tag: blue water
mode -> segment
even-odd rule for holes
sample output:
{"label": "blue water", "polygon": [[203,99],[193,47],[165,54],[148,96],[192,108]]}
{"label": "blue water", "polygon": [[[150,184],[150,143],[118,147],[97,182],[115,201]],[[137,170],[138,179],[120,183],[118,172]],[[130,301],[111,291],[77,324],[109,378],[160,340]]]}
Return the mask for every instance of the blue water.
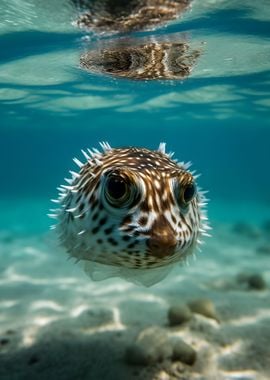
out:
{"label": "blue water", "polygon": [[[50,222],[46,215],[50,206],[50,198],[56,198],[56,188],[74,165],[71,158],[81,156],[80,150],[97,146],[99,141],[107,141],[114,147],[132,145],[155,149],[161,141],[166,141],[168,151],[174,151],[177,158],[182,161],[192,161],[193,168],[203,175],[199,179],[200,186],[209,191],[209,219],[212,224],[242,222],[259,225],[270,219],[270,178],[269,173],[270,153],[270,6],[267,0],[258,2],[238,0],[194,1],[191,10],[187,11],[179,20],[151,31],[134,33],[135,38],[157,37],[186,39],[195,46],[203,43],[203,52],[189,78],[182,81],[156,81],[144,82],[113,78],[83,71],[79,66],[79,57],[85,48],[87,33],[73,26],[74,10],[68,1],[46,1],[0,0],[0,202],[1,206],[0,221],[1,236],[12,238],[47,234]],[[90,46],[98,45],[101,38],[117,38],[117,35],[99,37],[90,33]]]}
{"label": "blue water", "polygon": [[[81,148],[97,145],[98,141],[108,140],[112,146],[135,145],[155,148],[160,141],[166,141],[170,150],[174,151],[181,160],[191,160],[198,171],[202,173],[201,184],[211,191],[211,198],[259,200],[269,202],[269,178],[267,174],[269,162],[269,84],[270,79],[269,62],[270,54],[268,45],[270,36],[268,20],[265,13],[267,2],[254,7],[234,2],[221,2],[221,6],[209,4],[201,8],[196,2],[193,9],[178,23],[158,30],[156,34],[172,35],[186,33],[193,42],[205,42],[204,52],[190,78],[182,82],[165,83],[161,82],[142,83],[108,78],[83,72],[78,66],[78,57],[83,48],[82,38],[85,34],[70,25],[71,11],[66,5],[66,18],[44,20],[49,9],[41,3],[29,3],[30,15],[17,12],[21,2],[1,2],[4,11],[1,17],[1,72],[0,76],[1,94],[1,171],[2,175],[1,194],[16,197],[49,197],[54,191],[55,185],[61,181],[71,163],[71,157],[79,154]],[[142,35],[150,36],[156,33],[152,31]],[[99,37],[91,37],[95,41]]]}
{"label": "blue water", "polygon": [[[81,154],[79,149],[97,145],[98,141],[107,140],[112,146],[135,145],[155,148],[160,141],[166,141],[169,149],[176,152],[176,156],[185,161],[191,160],[198,171],[202,173],[201,186],[210,190],[211,198],[227,200],[236,199],[269,202],[269,144],[269,39],[270,35],[267,14],[269,7],[266,2],[256,6],[234,2],[211,3],[202,7],[197,3],[182,21],[157,30],[156,34],[172,35],[185,33],[192,42],[205,42],[204,52],[190,78],[182,82],[156,82],[142,83],[108,78],[83,72],[78,66],[78,57],[83,48],[84,33],[71,26],[72,10],[64,2],[66,17],[55,14],[47,20],[50,5],[32,2],[27,9],[27,3],[1,1],[4,12],[1,17],[1,72],[0,76],[1,96],[1,197],[49,197],[54,194],[55,185],[60,183],[71,164],[71,157]],[[151,31],[142,35],[150,36],[156,33]],[[99,37],[91,37],[95,41]]]}

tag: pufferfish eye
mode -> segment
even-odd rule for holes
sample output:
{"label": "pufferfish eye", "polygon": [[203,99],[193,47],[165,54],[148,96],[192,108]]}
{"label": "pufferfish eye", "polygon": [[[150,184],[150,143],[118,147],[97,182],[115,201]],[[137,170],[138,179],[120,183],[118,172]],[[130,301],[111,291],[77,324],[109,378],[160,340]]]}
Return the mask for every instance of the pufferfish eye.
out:
{"label": "pufferfish eye", "polygon": [[183,206],[187,206],[192,200],[196,194],[196,187],[194,183],[190,183],[184,186],[183,186],[182,190],[180,194],[180,199],[181,203]]}
{"label": "pufferfish eye", "polygon": [[119,206],[123,204],[129,199],[130,195],[130,190],[128,185],[124,178],[118,175],[109,175],[107,179],[105,186],[105,195],[108,202],[113,206]]}

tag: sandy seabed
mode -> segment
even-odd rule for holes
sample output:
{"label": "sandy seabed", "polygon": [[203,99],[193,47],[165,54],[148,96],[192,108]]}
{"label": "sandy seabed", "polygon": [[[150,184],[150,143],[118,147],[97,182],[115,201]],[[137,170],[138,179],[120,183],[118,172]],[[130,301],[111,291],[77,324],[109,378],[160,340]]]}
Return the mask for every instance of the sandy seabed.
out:
{"label": "sandy seabed", "polygon": [[[192,380],[270,380],[270,223],[265,220],[258,223],[213,223],[213,237],[206,242],[203,252],[197,255],[197,260],[191,260],[188,266],[176,268],[165,280],[150,288],[139,287],[120,279],[114,279],[93,283],[84,273],[79,265],[74,265],[53,243],[49,234],[24,235],[2,230],[0,235],[1,269],[0,287],[0,380],[36,379],[41,380],[127,380],[131,379],[152,380]],[[125,360],[126,350],[134,341],[139,332],[150,326],[162,327],[169,337],[179,337],[196,351],[196,360],[192,366],[177,360],[166,359],[147,365],[130,365]],[[178,326],[171,327],[168,322],[168,311],[171,306],[207,298],[215,305],[218,320],[194,313],[189,321]],[[256,275],[257,282],[247,282],[250,275]]]}

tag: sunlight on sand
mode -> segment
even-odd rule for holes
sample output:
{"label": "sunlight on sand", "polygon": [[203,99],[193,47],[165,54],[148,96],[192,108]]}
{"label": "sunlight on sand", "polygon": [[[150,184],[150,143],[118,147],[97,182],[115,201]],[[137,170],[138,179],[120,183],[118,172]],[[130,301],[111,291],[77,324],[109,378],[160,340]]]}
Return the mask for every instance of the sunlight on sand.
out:
{"label": "sunlight on sand", "polygon": [[[121,354],[138,332],[150,326],[159,326],[165,329],[171,339],[181,339],[196,350],[198,358],[194,365],[188,368],[189,380],[201,380],[200,372],[205,379],[232,380],[266,380],[263,373],[270,370],[267,360],[269,353],[267,344],[269,336],[270,310],[269,286],[259,291],[246,289],[237,283],[237,272],[262,272],[268,284],[270,273],[268,269],[268,256],[256,253],[256,248],[265,242],[265,233],[262,229],[257,240],[234,232],[233,225],[228,223],[225,216],[225,222],[214,226],[214,237],[207,241],[202,253],[198,255],[196,260],[190,260],[190,266],[177,266],[167,279],[151,288],[145,289],[119,279],[113,279],[100,282],[92,282],[84,273],[81,267],[65,259],[63,252],[54,251],[51,255],[51,249],[41,235],[0,240],[0,247],[9,253],[2,258],[1,297],[0,305],[2,310],[0,317],[3,335],[11,342],[3,348],[3,352],[21,352],[22,356],[30,350],[37,350],[45,361],[58,354],[52,352],[53,347],[68,347],[70,354],[75,355],[78,350],[77,346],[96,347],[100,341],[102,353],[109,344],[113,358],[121,341]],[[168,310],[171,305],[184,304],[197,298],[209,298],[215,305],[220,322],[194,313],[190,322],[174,327],[168,327]],[[124,362],[118,361],[119,370],[127,371]],[[66,360],[66,354],[64,350],[59,356],[59,360]],[[268,213],[264,210],[263,218]],[[90,355],[86,349],[85,355]],[[157,373],[165,372],[159,369]]]}

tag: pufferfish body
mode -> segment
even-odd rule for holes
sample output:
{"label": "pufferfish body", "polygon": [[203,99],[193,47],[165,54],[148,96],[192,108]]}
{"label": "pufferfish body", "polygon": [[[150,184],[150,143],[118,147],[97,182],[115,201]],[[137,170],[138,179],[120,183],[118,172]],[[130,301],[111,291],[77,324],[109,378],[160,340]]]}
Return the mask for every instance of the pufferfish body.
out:
{"label": "pufferfish body", "polygon": [[78,173],[71,172],[72,178],[67,180],[69,185],[61,185],[59,197],[56,201],[60,205],[51,216],[59,222],[54,226],[61,242],[71,257],[83,262],[86,270],[94,280],[101,280],[110,277],[121,277],[135,283],[150,286],[164,278],[176,263],[185,261],[188,256],[192,255],[202,235],[207,235],[208,226],[205,210],[206,200],[196,183],[196,176],[188,170],[189,164],[180,163],[172,159],[172,154],[165,153],[165,144],[161,143],[157,151],[133,147],[112,149],[107,143],[101,143],[102,153],[95,149],[83,153],[86,159],[84,164],[77,159],[73,159],[80,169]]}

